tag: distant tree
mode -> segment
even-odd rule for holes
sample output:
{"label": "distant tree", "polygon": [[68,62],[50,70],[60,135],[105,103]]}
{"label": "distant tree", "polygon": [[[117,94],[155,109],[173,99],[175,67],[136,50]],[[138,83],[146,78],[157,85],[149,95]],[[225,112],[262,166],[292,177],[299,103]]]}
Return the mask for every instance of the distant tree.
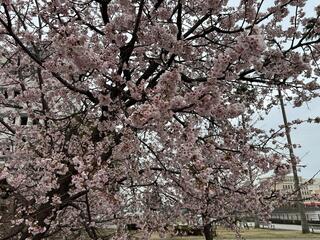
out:
{"label": "distant tree", "polygon": [[[11,153],[4,147],[8,160],[0,175],[1,197],[15,197],[16,211],[12,225],[1,239],[42,239],[54,235],[78,238],[83,228],[90,239],[106,238],[101,230],[108,224],[115,224],[119,227],[112,239],[129,238],[123,225],[136,223],[148,238],[153,231],[164,232],[180,220],[193,224],[202,224],[206,240],[213,239],[213,224],[218,221],[234,228],[239,217],[257,213],[262,217],[268,215],[276,203],[278,195],[271,185],[289,171],[288,164],[270,143],[282,133],[275,131],[270,134],[251,125],[259,112],[268,110],[280,100],[274,97],[274,91],[279,88],[290,93],[296,106],[317,96],[317,84],[320,38],[315,34],[319,28],[319,6],[313,17],[306,16],[303,8],[305,0],[278,0],[268,9],[266,1],[186,0],[102,0],[68,1],[62,0],[42,1],[2,0],[0,9],[1,87],[5,90],[0,99],[5,118],[0,119],[2,135],[14,143]],[[23,113],[35,124],[19,127],[12,121]],[[275,174],[273,179],[258,180],[269,173]],[[289,24],[281,24],[288,19]]]}

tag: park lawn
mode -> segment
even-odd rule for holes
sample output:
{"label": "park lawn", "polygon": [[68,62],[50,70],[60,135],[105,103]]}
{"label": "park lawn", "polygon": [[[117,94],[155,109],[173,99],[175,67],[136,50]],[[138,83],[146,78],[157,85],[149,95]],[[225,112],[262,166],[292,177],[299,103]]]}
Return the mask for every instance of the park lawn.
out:
{"label": "park lawn", "polygon": [[[245,239],[262,239],[266,240],[273,239],[277,240],[286,239],[291,240],[298,239],[296,240],[320,239],[320,233],[303,234],[299,231],[280,230],[260,229],[251,229],[247,230],[241,230],[241,236]],[[160,238],[158,234],[153,234],[151,240],[205,240],[204,236],[168,236],[165,238]],[[213,240],[229,240],[236,239],[235,233],[230,230],[222,228],[218,228],[217,232],[218,236]],[[142,238],[141,232],[132,231],[130,235],[134,240],[138,240]],[[107,229],[100,229],[98,232],[103,235],[107,235],[111,234],[115,230]],[[56,239],[61,239],[60,237]],[[90,238],[85,238],[88,239]]]}
{"label": "park lawn", "polygon": [[[320,234],[318,233],[303,234],[299,231],[278,230],[260,229],[251,229],[247,230],[242,230],[241,232],[241,236],[245,239],[320,239]],[[218,236],[214,239],[217,240],[224,240],[236,239],[235,234],[235,233],[229,230],[220,228],[222,229],[217,230]],[[177,237],[165,238],[168,240],[204,240],[204,236],[197,236],[193,237],[189,236],[191,237]],[[161,239],[157,236],[154,236],[153,239],[156,240]]]}
{"label": "park lawn", "polygon": [[[299,231],[280,230],[260,229],[250,229],[248,230],[242,230],[241,232],[241,236],[242,236],[246,239],[297,239],[301,238],[310,239],[320,239],[320,234],[313,233],[307,234],[303,234]],[[219,229],[221,230],[218,230],[218,235],[217,239],[235,239],[235,235],[232,231],[223,229]]]}

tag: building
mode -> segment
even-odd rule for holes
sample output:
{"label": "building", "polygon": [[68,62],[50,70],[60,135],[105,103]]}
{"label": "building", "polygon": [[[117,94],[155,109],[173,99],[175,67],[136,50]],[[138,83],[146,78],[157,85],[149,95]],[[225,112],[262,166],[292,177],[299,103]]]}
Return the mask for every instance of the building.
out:
{"label": "building", "polygon": [[[297,208],[298,207],[282,207],[273,211],[271,215],[271,221],[275,223],[295,223],[300,224],[300,214]],[[307,205],[305,209],[306,217],[307,221],[312,222],[319,222],[320,220],[320,206],[309,206]]]}
{"label": "building", "polygon": [[9,154],[14,151],[14,135],[2,124],[6,124],[12,127],[22,126],[27,126],[38,125],[41,120],[37,119],[31,119],[24,108],[27,106],[20,106],[16,104],[15,98],[20,96],[20,90],[12,87],[10,88],[4,87],[0,85],[0,96],[2,96],[1,103],[2,106],[0,110],[0,116],[1,120],[0,129],[0,168],[8,158]]}
{"label": "building", "polygon": [[312,179],[309,184],[308,187],[308,189],[313,196],[319,196],[320,198],[320,178],[314,178],[316,179]]}
{"label": "building", "polygon": [[[308,179],[303,178],[299,176],[300,187],[302,195],[302,201],[304,202],[305,208],[306,217],[309,222],[320,222],[320,201],[318,200],[320,196],[320,178]],[[287,204],[281,207],[274,210],[271,216],[272,222],[279,223],[293,223],[300,224],[300,214],[296,205],[292,201],[292,204]],[[275,184],[275,189],[279,191],[284,194],[295,194],[294,180],[293,176],[286,176],[284,180]]]}
{"label": "building", "polygon": [[[320,183],[317,187],[317,185],[313,185],[312,182],[309,182],[308,179],[305,179],[301,177],[299,177],[300,188],[303,200],[304,201],[306,201],[311,200],[313,195],[312,195],[316,190],[320,191]],[[294,181],[294,177],[292,176],[286,176],[284,180],[275,184],[275,190],[277,190],[284,194],[288,194],[293,193],[295,192]],[[320,181],[320,179],[316,180],[319,181]]]}

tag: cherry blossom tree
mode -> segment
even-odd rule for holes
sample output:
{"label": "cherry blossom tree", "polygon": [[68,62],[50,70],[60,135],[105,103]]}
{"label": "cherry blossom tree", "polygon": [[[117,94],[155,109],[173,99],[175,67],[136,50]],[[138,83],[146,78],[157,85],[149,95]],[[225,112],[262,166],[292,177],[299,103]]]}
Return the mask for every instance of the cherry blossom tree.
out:
{"label": "cherry blossom tree", "polygon": [[[124,224],[137,223],[147,239],[152,232],[166,233],[178,220],[196,224],[200,217],[206,239],[213,239],[212,229],[215,222],[221,222],[234,228],[239,217],[255,214],[266,217],[277,203],[278,195],[271,186],[289,171],[289,164],[268,144],[282,133],[275,132],[267,133],[251,124],[257,113],[268,110],[279,100],[273,96],[278,88],[289,92],[297,106],[317,96],[317,85],[319,50],[319,6],[312,17],[305,16],[303,0],[276,0],[270,8],[264,1],[245,1],[209,0],[130,0],[41,1],[3,0],[0,8],[1,84],[3,91],[0,101],[5,116],[0,120],[2,134],[5,138],[3,150],[8,159],[0,174],[1,197],[15,199],[15,213],[6,232],[1,239],[42,239],[56,235],[79,239],[84,230],[90,239],[108,238],[103,230],[109,224],[117,224],[117,230],[110,238],[117,239],[129,238]],[[17,125],[13,121],[23,115],[28,117],[29,125]],[[275,174],[273,179],[258,180],[270,173]],[[281,25],[289,18],[287,26]]]}

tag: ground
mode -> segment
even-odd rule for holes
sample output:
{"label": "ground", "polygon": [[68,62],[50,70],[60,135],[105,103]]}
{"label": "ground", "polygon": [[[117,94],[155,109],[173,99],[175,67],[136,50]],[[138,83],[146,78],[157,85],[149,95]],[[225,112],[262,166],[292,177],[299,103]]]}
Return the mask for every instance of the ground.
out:
{"label": "ground", "polygon": [[[299,231],[278,230],[260,229],[252,229],[248,230],[244,230],[240,233],[244,240],[245,239],[252,239],[250,240],[257,239],[271,239],[275,240],[286,239],[303,240],[314,239],[320,239],[320,234],[318,233],[303,234]],[[223,229],[218,229],[218,236],[215,240],[227,240],[236,239],[235,235],[232,231]],[[204,237],[200,236],[196,237],[178,237],[166,238],[169,240],[169,239],[176,240],[204,240]],[[155,236],[154,235],[154,239],[160,239],[159,237]]]}
{"label": "ground", "polygon": [[[285,230],[261,229],[251,229],[247,230],[242,230],[241,233],[242,240],[248,239],[249,240],[283,240],[281,239],[290,240],[299,240],[320,239],[320,233],[301,234],[301,231]],[[186,236],[180,237],[167,235],[165,238],[160,238],[158,234],[154,234],[151,240],[205,240],[203,236]],[[229,230],[222,228],[218,228],[217,232],[218,236],[213,240],[229,240],[236,239],[235,233]],[[134,240],[138,240],[142,238],[142,234],[135,231],[132,231],[131,237],[130,239]],[[98,232],[103,235],[111,234],[115,230],[107,229],[100,229]],[[79,240],[80,239],[89,240],[89,238],[84,236],[87,234],[83,234],[81,238],[71,238]],[[58,236],[53,240],[59,240],[64,239]]]}

